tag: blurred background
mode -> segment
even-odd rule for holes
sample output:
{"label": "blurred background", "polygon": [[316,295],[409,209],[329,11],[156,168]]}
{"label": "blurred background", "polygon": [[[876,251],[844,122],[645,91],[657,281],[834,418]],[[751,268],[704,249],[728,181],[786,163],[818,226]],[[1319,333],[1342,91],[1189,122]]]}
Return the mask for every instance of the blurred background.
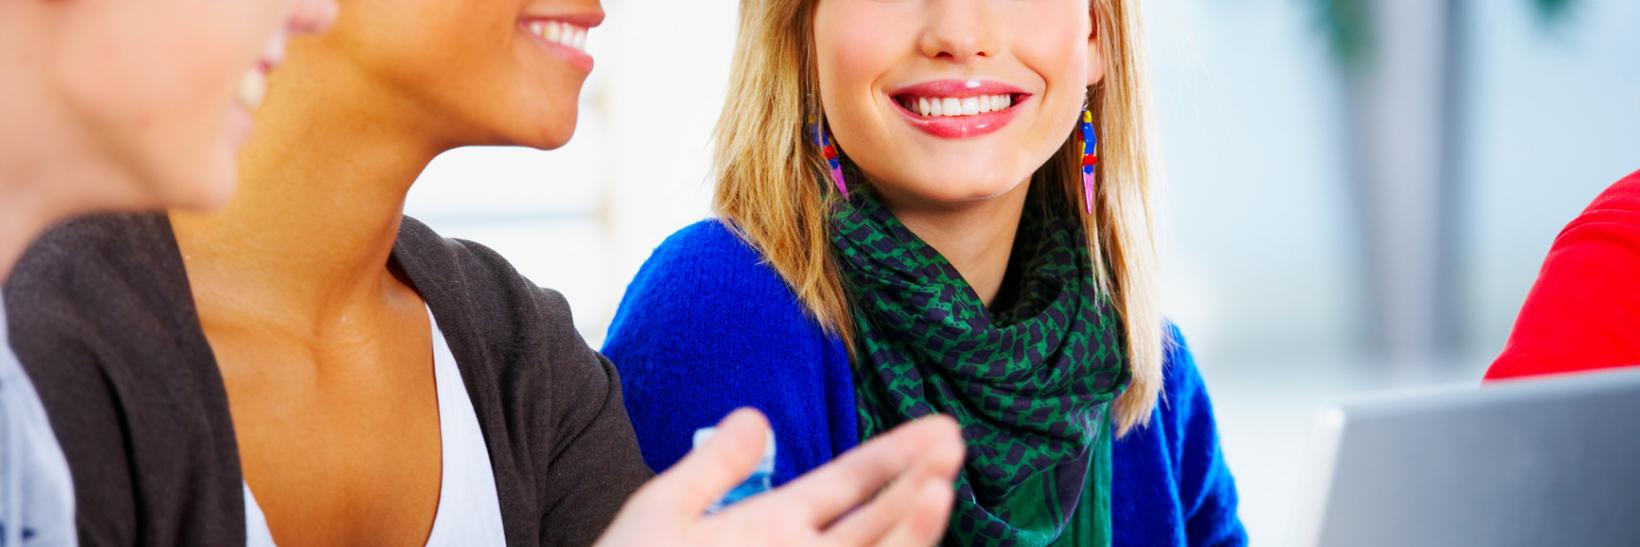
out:
{"label": "blurred background", "polygon": [[[1438,384],[1473,384],[1499,349],[1544,255],[1559,229],[1608,185],[1640,166],[1640,3],[1633,0],[1148,0],[1146,39],[1156,107],[1168,313],[1189,335],[1215,400],[1224,447],[1242,495],[1242,514],[1256,545],[1284,542],[1313,412],[1322,405],[1370,394]],[[458,150],[437,159],[411,194],[409,212],[445,234],[483,242],[507,256],[527,277],[567,294],[586,341],[598,347],[627,282],[651,251],[672,231],[709,215],[708,136],[723,98],[735,32],[736,1],[604,0],[610,21],[590,37],[598,68],[587,85],[578,135],[569,146],[554,152],[491,148]]]}

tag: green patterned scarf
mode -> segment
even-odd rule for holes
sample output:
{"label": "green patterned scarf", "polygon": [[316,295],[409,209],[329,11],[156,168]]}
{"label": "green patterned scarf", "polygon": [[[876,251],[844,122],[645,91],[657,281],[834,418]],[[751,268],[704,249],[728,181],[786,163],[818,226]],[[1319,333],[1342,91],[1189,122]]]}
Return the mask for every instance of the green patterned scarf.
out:
{"label": "green patterned scarf", "polygon": [[1008,275],[995,313],[988,309],[948,261],[903,225],[865,188],[835,208],[831,218],[831,239],[854,314],[856,389],[862,439],[922,416],[941,412],[959,420],[969,453],[956,482],[956,501],[945,543],[961,545],[1108,545],[1110,540],[1110,402],[1126,388],[1125,335],[1119,317],[1096,287],[1083,229],[1071,205],[1033,190],[1021,222]]}

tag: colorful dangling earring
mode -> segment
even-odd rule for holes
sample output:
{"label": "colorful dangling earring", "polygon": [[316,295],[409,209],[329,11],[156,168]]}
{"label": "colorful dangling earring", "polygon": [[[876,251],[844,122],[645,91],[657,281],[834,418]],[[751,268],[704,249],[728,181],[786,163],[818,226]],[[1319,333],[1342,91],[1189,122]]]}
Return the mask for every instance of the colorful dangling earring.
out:
{"label": "colorful dangling earring", "polygon": [[1085,109],[1082,118],[1081,128],[1084,145],[1082,167],[1085,205],[1087,213],[1092,214],[1093,210],[1095,167],[1099,161],[1097,147],[1098,141],[1093,126],[1093,117],[1091,111]]}
{"label": "colorful dangling earring", "polygon": [[844,199],[848,199],[849,193],[841,167],[840,158],[823,124],[811,117],[809,121],[811,125],[810,130],[815,142],[828,166],[832,180]]}

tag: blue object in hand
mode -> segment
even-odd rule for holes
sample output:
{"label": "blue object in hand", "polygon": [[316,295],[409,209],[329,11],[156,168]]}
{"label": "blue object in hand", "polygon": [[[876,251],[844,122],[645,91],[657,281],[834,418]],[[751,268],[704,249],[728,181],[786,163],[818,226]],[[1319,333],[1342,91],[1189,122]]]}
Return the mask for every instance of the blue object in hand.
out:
{"label": "blue object in hand", "polygon": [[[771,433],[759,465],[745,481],[731,490],[721,499],[708,507],[707,514],[715,514],[732,505],[747,498],[763,493],[772,489],[771,479],[774,472],[776,448],[774,439]],[[703,428],[695,431],[692,446],[698,448],[715,434],[715,428]]]}

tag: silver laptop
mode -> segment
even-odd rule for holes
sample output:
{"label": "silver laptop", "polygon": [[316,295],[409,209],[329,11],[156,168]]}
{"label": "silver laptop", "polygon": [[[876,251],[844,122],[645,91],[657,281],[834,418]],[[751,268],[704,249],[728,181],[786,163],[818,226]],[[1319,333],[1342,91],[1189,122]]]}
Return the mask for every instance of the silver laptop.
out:
{"label": "silver laptop", "polygon": [[1513,381],[1347,404],[1320,412],[1315,428],[1308,482],[1299,495],[1292,544],[1305,547],[1394,546],[1574,546],[1579,547],[1640,546],[1640,368]]}

